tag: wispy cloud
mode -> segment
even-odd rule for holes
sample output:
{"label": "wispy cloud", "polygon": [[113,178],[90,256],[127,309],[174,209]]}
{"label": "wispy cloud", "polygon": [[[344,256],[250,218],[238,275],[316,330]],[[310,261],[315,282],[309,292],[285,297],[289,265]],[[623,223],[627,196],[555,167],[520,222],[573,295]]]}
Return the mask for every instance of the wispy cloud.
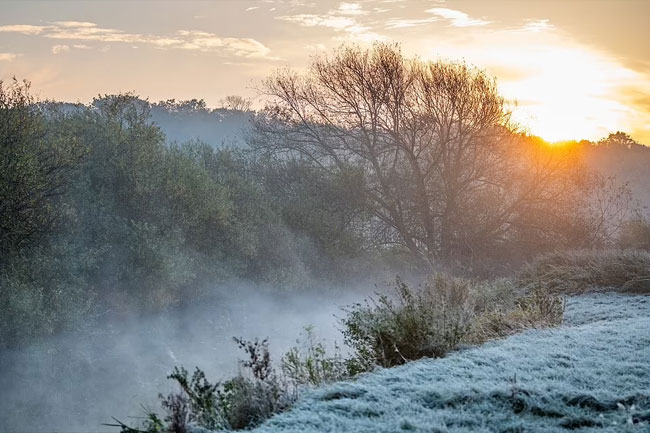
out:
{"label": "wispy cloud", "polygon": [[87,50],[92,49],[92,47],[84,44],[75,44],[71,45],[63,44],[58,44],[53,46],[52,45],[51,52],[54,54],[58,54],[70,52],[71,50],[76,49]]}
{"label": "wispy cloud", "polygon": [[251,38],[238,38],[222,37],[216,34],[207,32],[192,30],[180,30],[178,34],[182,43],[178,44],[178,39],[170,39],[166,41],[171,47],[189,50],[195,50],[207,52],[219,51],[231,53],[237,56],[253,58],[258,57],[262,57],[269,58],[270,49],[260,42]]}
{"label": "wispy cloud", "polygon": [[329,28],[337,32],[341,32],[346,34],[348,39],[366,42],[388,39],[386,37],[373,31],[371,26],[359,21],[360,17],[369,13],[362,9],[361,5],[357,3],[341,3],[338,8],[323,14],[299,14],[284,16],[279,16],[275,19],[296,23],[304,27],[322,27]]}
{"label": "wispy cloud", "polygon": [[51,52],[56,55],[62,53],[71,51],[70,50],[70,46],[66,45],[55,45],[51,47]]}
{"label": "wispy cloud", "polygon": [[385,24],[387,29],[393,29],[411,27],[417,26],[434,22],[438,21],[440,19],[437,17],[426,17],[428,18],[415,19],[411,19],[393,18],[386,20]]}
{"label": "wispy cloud", "polygon": [[327,27],[339,31],[345,30],[348,31],[352,31],[352,29],[358,29],[362,30],[367,28],[359,26],[354,19],[347,17],[326,14],[322,15],[312,14],[296,14],[298,15],[284,16],[277,17],[278,19],[287,21],[297,23],[305,27]]}
{"label": "wispy cloud", "polygon": [[368,14],[368,11],[363,10],[359,3],[348,3],[344,2],[339,5],[338,12],[343,15],[364,15]]}
{"label": "wispy cloud", "polygon": [[23,25],[8,25],[0,26],[0,32],[5,32],[18,33],[30,35],[36,35],[41,33],[47,29],[52,27],[47,26]]}
{"label": "wispy cloud", "polygon": [[14,60],[18,57],[18,54],[14,53],[0,53],[0,61],[5,61],[10,62]]}
{"label": "wispy cloud", "polygon": [[54,22],[54,24],[60,27],[75,28],[92,27],[96,27],[96,24],[91,22],[71,21],[58,21]]}
{"label": "wispy cloud", "polygon": [[467,14],[463,12],[457,10],[446,8],[433,8],[426,10],[426,12],[440,17],[449,20],[451,25],[455,27],[464,27],[483,26],[491,23],[491,21],[487,21],[482,19],[472,18]]}
{"label": "wispy cloud", "polygon": [[534,19],[536,20],[530,19],[532,20],[527,20],[525,25],[519,29],[521,30],[533,32],[537,32],[549,30],[555,27],[550,23],[548,19]]}
{"label": "wispy cloud", "polygon": [[[156,35],[125,32],[119,29],[103,28],[92,22],[66,21],[58,21],[46,26],[21,25],[14,25],[0,26],[0,32],[10,32],[31,35],[39,35],[45,38],[66,41],[79,41],[96,42],[105,44],[114,43],[122,43],[148,45],[160,49],[174,49],[191,50],[243,57],[276,59],[270,56],[270,49],[260,42],[251,38],[239,38],[225,37],[212,33],[196,30],[181,30],[172,35]],[[71,46],[67,44],[57,44],[52,47],[52,53],[57,54],[70,51]],[[71,48],[87,49],[92,48],[84,44],[73,44]]]}

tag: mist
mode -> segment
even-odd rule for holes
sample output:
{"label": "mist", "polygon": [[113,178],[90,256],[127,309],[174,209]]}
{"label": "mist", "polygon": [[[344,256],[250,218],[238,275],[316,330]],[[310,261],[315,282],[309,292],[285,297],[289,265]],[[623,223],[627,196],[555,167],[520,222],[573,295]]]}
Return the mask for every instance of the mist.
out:
{"label": "mist", "polygon": [[198,365],[213,382],[237,374],[241,355],[231,338],[240,336],[245,339],[268,338],[273,359],[277,361],[290,347],[295,346],[305,326],[312,325],[316,336],[330,347],[341,339],[336,317],[341,315],[340,307],[363,299],[381,288],[382,281],[370,282],[344,287],[321,287],[321,290],[283,295],[271,294],[265,288],[241,282],[216,287],[214,295],[200,303],[148,316],[117,316],[107,311],[90,330],[55,336],[29,348],[0,351],[0,386],[3,391],[0,397],[0,416],[3,431],[66,432],[102,432],[115,430],[101,424],[114,422],[111,417],[132,422],[145,415],[144,408],[158,409],[158,394],[172,391],[176,386],[164,377],[176,366],[183,366],[191,371]]}

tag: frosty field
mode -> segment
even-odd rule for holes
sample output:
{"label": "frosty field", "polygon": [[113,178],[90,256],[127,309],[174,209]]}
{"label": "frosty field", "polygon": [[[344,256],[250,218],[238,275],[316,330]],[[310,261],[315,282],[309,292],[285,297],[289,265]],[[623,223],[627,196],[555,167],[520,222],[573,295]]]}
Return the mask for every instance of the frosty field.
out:
{"label": "frosty field", "polygon": [[351,383],[339,383],[312,391],[303,397],[292,410],[274,417],[255,431],[260,432],[504,432],[564,432],[572,430],[583,432],[650,432],[650,297],[612,294],[591,294],[568,299],[563,326],[552,330],[526,332],[509,338],[454,353],[443,359],[420,361],[366,375]]}

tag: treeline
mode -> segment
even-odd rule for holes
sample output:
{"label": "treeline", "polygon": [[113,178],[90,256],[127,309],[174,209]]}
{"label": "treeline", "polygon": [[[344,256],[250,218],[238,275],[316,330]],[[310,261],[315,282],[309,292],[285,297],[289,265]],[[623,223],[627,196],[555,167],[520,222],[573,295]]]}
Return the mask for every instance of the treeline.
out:
{"label": "treeline", "polygon": [[[0,84],[0,311],[0,346],[9,347],[80,325],[102,312],[155,311],[207,297],[219,283],[240,278],[281,290],[301,289],[314,280],[349,280],[388,266],[426,271],[442,269],[465,275],[491,276],[508,273],[528,259],[547,251],[616,245],[643,248],[647,221],[637,212],[628,188],[589,170],[585,163],[586,143],[571,143],[557,148],[519,132],[510,124],[508,108],[491,78],[465,64],[427,63],[404,58],[396,46],[379,44],[369,51],[345,47],[329,58],[317,59],[304,77],[282,72],[265,82],[268,106],[255,114],[244,100],[229,100],[230,110],[252,119],[245,146],[217,147],[199,141],[171,142],[151,119],[152,108],[171,117],[209,112],[201,101],[149,103],[131,94],[101,96],[86,106],[34,101],[27,83],[16,82]],[[630,139],[614,133],[603,145]]]}
{"label": "treeline", "polygon": [[16,82],[0,86],[0,211],[1,215],[0,238],[0,343],[6,347],[83,324],[93,315],[105,311],[154,311],[207,296],[221,282],[237,278],[270,285],[283,292],[308,284],[308,280],[329,277],[335,268],[340,279],[360,263],[366,246],[357,227],[365,217],[365,205],[353,173],[330,175],[317,170],[302,161],[270,161],[241,149],[216,149],[199,142],[167,143],[159,128],[149,120],[149,104],[131,95],[109,95],[95,99],[90,105],[61,111],[56,104],[38,103],[30,96],[28,84]]}

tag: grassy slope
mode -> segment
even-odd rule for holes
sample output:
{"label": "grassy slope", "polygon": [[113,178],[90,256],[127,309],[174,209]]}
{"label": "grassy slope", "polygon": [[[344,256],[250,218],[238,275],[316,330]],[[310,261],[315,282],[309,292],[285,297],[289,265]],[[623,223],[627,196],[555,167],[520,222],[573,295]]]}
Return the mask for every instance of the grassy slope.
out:
{"label": "grassy slope", "polygon": [[262,432],[387,432],[410,431],[446,432],[552,432],[580,428],[579,432],[646,432],[650,431],[650,297],[609,294],[595,294],[571,298],[568,303],[564,326],[555,330],[526,332],[501,341],[491,342],[481,347],[455,353],[443,359],[421,361],[367,375],[352,383],[340,383],[316,390],[303,398],[293,410],[275,417],[255,431]]}

